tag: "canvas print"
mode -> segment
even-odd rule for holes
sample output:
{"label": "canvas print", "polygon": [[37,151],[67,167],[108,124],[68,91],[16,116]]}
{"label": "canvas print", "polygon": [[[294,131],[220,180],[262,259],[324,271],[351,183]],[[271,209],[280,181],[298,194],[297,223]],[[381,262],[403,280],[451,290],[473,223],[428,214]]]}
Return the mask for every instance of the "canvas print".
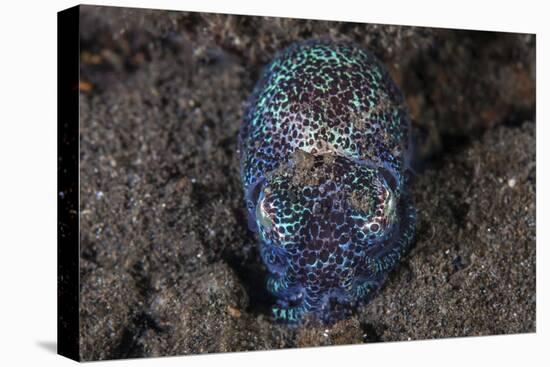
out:
{"label": "canvas print", "polygon": [[535,141],[535,35],[498,32],[97,6],[81,6],[59,13],[59,301],[59,353],[81,361],[261,350],[536,332]]}

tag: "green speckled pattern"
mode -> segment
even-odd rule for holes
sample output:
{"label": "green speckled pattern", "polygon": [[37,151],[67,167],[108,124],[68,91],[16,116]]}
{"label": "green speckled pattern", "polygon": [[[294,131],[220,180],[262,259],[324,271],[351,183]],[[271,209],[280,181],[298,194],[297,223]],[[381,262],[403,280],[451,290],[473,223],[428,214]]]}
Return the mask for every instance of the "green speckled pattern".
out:
{"label": "green speckled pattern", "polygon": [[283,51],[267,66],[250,99],[240,133],[241,173],[251,229],[259,233],[261,255],[270,272],[267,287],[279,300],[272,310],[275,318],[292,322],[301,320],[304,314],[311,313],[326,322],[340,317],[353,306],[368,299],[381,285],[388,271],[394,267],[414,237],[415,211],[406,191],[406,173],[411,159],[410,124],[401,94],[385,70],[372,54],[351,44],[322,41],[309,41],[293,45]]}

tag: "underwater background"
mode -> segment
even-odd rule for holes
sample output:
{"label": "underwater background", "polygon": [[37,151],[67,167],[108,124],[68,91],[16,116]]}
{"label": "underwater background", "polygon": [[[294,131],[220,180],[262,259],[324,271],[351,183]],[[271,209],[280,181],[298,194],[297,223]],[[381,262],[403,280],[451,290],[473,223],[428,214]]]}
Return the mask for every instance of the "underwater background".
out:
{"label": "underwater background", "polygon": [[[204,353],[535,332],[535,285],[535,35],[243,16],[91,6],[81,6],[80,144],[81,352],[84,360]],[[330,326],[307,324],[293,329],[270,320],[271,297],[265,289],[266,270],[260,259],[254,235],[248,230],[237,153],[237,136],[246,102],[265,64],[281,49],[294,42],[312,38],[352,41],[376,54],[406,97],[421,162],[411,193],[417,209],[417,239],[399,267],[390,275],[379,295],[349,318]]]}

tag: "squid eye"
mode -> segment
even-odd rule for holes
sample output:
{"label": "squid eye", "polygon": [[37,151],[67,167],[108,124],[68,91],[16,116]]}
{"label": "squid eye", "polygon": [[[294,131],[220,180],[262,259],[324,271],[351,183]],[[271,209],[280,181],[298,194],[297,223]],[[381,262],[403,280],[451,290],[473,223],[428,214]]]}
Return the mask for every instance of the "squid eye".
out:
{"label": "squid eye", "polygon": [[256,209],[256,217],[258,221],[262,228],[268,232],[272,229],[273,225],[273,221],[269,214],[268,209],[269,209],[268,204],[265,199],[265,195],[262,190]]}
{"label": "squid eye", "polygon": [[377,242],[386,238],[392,231],[397,218],[396,213],[396,198],[393,190],[397,187],[397,182],[394,176],[388,171],[380,170],[378,178],[374,182],[372,186],[372,190],[366,190],[359,200],[355,200],[352,204],[356,210],[355,218],[357,219],[356,226],[356,234],[359,240],[365,240],[371,242]]}
{"label": "squid eye", "polygon": [[397,188],[397,179],[395,175],[391,172],[385,168],[381,167],[378,170],[379,174],[385,181],[387,185],[391,190],[393,192],[395,192]]}

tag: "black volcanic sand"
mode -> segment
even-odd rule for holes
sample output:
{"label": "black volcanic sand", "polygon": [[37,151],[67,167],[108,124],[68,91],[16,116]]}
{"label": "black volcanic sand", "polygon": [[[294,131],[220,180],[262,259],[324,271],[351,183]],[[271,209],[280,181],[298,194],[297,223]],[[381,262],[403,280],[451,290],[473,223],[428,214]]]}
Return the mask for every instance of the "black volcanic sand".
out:
{"label": "black volcanic sand", "polygon": [[[81,7],[81,159],[81,358],[85,360],[251,350],[465,336],[535,332],[535,36],[527,35],[315,21],[92,7]],[[419,215],[416,244],[376,298],[351,318],[328,327],[310,323],[295,330],[272,322],[268,311],[272,300],[263,288],[265,269],[260,262],[254,235],[248,231],[239,176],[237,136],[244,105],[261,70],[277,50],[297,40],[312,38],[351,40],[372,50],[387,66],[406,96],[416,133],[418,150],[423,159],[413,191]]]}

